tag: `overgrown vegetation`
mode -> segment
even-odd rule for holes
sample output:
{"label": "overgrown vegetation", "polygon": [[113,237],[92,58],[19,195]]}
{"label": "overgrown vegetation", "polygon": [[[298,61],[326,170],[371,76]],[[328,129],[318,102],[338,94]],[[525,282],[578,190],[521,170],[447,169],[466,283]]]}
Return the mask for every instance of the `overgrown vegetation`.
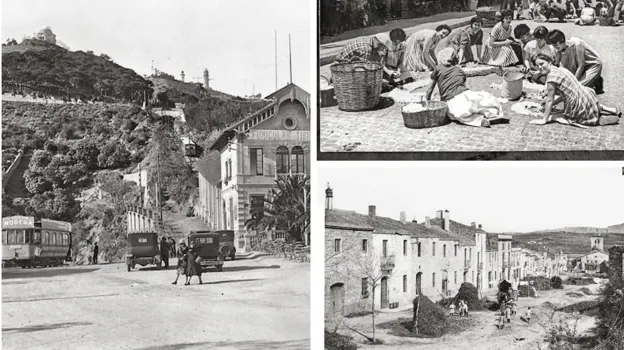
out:
{"label": "overgrown vegetation", "polygon": [[348,336],[339,334],[335,331],[330,331],[325,328],[325,349],[330,350],[358,350],[357,344],[353,340],[353,338]]}
{"label": "overgrown vegetation", "polygon": [[624,349],[624,294],[621,286],[618,288],[609,282],[601,292],[598,320],[598,332],[601,340],[598,349],[605,350],[609,350]]}
{"label": "overgrown vegetation", "polygon": [[134,72],[115,63],[106,55],[97,56],[83,51],[69,51],[58,46],[39,42],[38,46],[45,46],[46,50],[26,50],[22,52],[10,52],[2,55],[2,88],[4,93],[23,94],[33,94],[39,97],[53,97],[66,100],[101,101],[137,102],[142,101],[145,92],[150,96],[152,92],[151,87],[152,83]]}

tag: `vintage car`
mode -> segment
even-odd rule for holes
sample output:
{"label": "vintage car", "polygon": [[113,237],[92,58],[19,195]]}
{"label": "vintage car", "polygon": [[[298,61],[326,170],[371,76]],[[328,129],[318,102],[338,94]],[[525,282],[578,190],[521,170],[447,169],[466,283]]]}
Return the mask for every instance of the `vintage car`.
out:
{"label": "vintage car", "polygon": [[129,246],[129,251],[126,255],[127,270],[130,271],[138,264],[142,266],[151,265],[156,265],[160,268],[161,264],[159,242],[157,233],[151,232],[146,232],[144,233],[132,233],[128,234]]}
{"label": "vintage car", "polygon": [[230,260],[235,260],[236,256],[236,250],[234,240],[234,231],[230,230],[222,230],[220,231],[215,231],[216,234],[217,232],[220,236],[220,241],[221,245],[227,245],[230,249],[230,253],[228,256],[232,259]]}
{"label": "vintage car", "polygon": [[198,254],[201,259],[199,259],[203,271],[210,267],[216,267],[220,273],[223,269],[224,259],[231,254],[231,250],[228,245],[220,241],[220,234],[216,232],[196,231],[191,231],[188,237],[189,246],[193,248]]}

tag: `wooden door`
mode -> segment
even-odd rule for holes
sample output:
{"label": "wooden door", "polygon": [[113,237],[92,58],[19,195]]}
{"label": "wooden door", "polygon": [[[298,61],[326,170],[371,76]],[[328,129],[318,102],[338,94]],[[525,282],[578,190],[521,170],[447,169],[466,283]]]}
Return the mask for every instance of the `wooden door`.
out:
{"label": "wooden door", "polygon": [[344,307],[344,287],[342,283],[337,283],[330,287],[332,307],[332,311],[334,315],[343,315]]}
{"label": "wooden door", "polygon": [[389,306],[388,284],[388,279],[389,278],[385,277],[381,279],[381,307],[382,309],[390,307]]}

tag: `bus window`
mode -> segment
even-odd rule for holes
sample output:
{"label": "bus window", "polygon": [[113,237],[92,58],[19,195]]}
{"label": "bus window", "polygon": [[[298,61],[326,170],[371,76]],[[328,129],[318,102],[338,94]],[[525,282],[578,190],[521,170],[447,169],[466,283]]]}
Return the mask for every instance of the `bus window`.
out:
{"label": "bus window", "polygon": [[8,244],[15,244],[16,242],[16,230],[8,230]]}
{"label": "bus window", "polygon": [[32,242],[32,231],[34,230],[28,229],[26,230],[24,230],[25,242],[25,244],[31,244]]}
{"label": "bus window", "polygon": [[49,239],[49,231],[45,230],[44,232],[43,230],[43,243],[44,245],[48,245],[50,244]]}
{"label": "bus window", "polygon": [[40,244],[41,242],[41,231],[40,229],[36,229],[34,232],[33,239],[33,243],[36,244]]}
{"label": "bus window", "polygon": [[58,234],[57,232],[53,232],[51,233],[52,237],[52,245],[58,245]]}
{"label": "bus window", "polygon": [[7,234],[8,236],[7,231],[8,230],[2,230],[2,244],[6,244],[8,243],[7,238],[8,240]]}
{"label": "bus window", "polygon": [[64,233],[64,240],[65,238],[64,242],[65,241],[64,245],[67,246],[69,246],[69,235],[66,233]]}
{"label": "bus window", "polygon": [[24,244],[25,242],[25,240],[26,230],[20,229],[22,230],[17,230],[16,239],[16,243],[19,244]]}

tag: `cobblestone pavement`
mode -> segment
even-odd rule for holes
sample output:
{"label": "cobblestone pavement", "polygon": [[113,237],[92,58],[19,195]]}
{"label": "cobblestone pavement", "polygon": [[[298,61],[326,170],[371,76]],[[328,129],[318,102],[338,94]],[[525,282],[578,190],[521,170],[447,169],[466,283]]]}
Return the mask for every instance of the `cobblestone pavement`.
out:
{"label": "cobblestone pavement", "polygon": [[[368,112],[344,112],[335,107],[320,109],[320,152],[426,152],[451,151],[477,152],[516,151],[589,151],[624,150],[624,123],[611,126],[601,126],[584,129],[556,124],[541,126],[527,124],[533,117],[512,113],[510,109],[514,101],[503,105],[504,112],[511,117],[510,123],[494,125],[490,128],[477,128],[454,123],[436,128],[424,129],[409,129],[404,126],[399,104],[386,108]],[[604,63],[605,94],[599,96],[600,101],[609,106],[624,107],[624,68],[619,64],[618,58],[624,57],[624,27],[581,27],[568,23],[545,23],[548,29],[562,29],[566,35],[580,37],[587,41],[602,55]],[[483,77],[468,78],[468,86],[473,90],[489,91],[500,97],[500,91],[490,88],[491,83],[500,83],[502,78],[494,74]],[[540,23],[524,21],[533,29]],[[515,20],[514,25],[521,23]]]}

